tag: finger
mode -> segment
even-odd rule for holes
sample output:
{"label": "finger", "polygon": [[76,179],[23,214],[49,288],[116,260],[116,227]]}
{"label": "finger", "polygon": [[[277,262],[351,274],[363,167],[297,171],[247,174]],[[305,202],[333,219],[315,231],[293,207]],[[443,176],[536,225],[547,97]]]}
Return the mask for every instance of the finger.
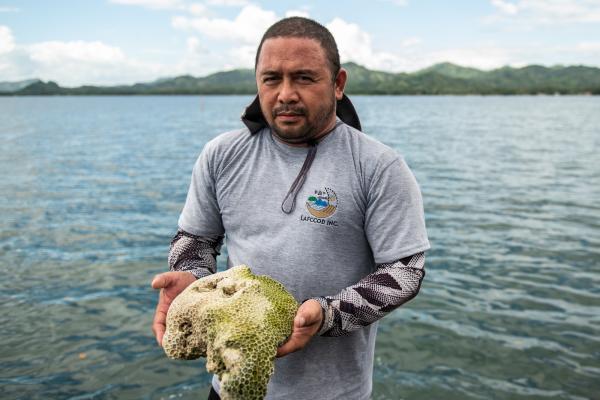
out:
{"label": "finger", "polygon": [[303,315],[297,315],[294,320],[294,324],[298,327],[302,327],[308,325],[306,317]]}
{"label": "finger", "polygon": [[322,310],[320,305],[317,302],[316,305],[306,303],[301,306],[294,320],[294,325],[298,327],[306,327],[314,325],[321,322],[322,316]]}
{"label": "finger", "polygon": [[155,325],[154,330],[156,340],[158,345],[162,347],[162,340],[164,336],[166,329],[164,325]]}
{"label": "finger", "polygon": [[151,285],[153,289],[159,289],[167,287],[171,282],[170,275],[169,273],[163,273],[155,276],[152,281]]}
{"label": "finger", "polygon": [[154,317],[152,328],[159,346],[162,346],[162,339],[166,330],[166,322],[167,312],[169,305],[165,299],[162,290],[159,296],[159,300]]}
{"label": "finger", "polygon": [[166,330],[166,314],[161,310],[157,309],[152,327],[158,344],[162,347],[162,339]]}
{"label": "finger", "polygon": [[298,344],[295,339],[291,339],[283,345],[277,349],[277,352],[276,357],[282,357],[290,353],[300,350],[302,347],[298,345]]}

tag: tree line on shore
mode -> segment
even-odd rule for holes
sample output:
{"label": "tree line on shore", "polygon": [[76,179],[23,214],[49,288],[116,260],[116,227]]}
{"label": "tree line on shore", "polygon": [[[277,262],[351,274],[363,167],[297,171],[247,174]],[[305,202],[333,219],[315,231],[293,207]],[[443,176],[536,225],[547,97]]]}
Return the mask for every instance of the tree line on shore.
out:
{"label": "tree line on shore", "polygon": [[[470,94],[493,95],[558,94],[583,94],[600,95],[600,68],[585,66],[560,66],[548,67],[537,65],[532,65],[519,68],[505,67],[487,71],[465,67],[449,63],[442,63],[413,73],[395,73],[371,70],[354,63],[347,63],[342,66],[348,70],[349,77],[345,92],[350,94],[381,95],[466,95]],[[237,69],[229,71],[219,72],[203,77],[195,77],[188,75],[160,79],[153,82],[135,84],[131,85],[62,87],[57,82],[34,79],[17,82],[0,82],[0,95],[18,96],[33,95],[212,95],[256,94],[256,86],[253,69]]]}

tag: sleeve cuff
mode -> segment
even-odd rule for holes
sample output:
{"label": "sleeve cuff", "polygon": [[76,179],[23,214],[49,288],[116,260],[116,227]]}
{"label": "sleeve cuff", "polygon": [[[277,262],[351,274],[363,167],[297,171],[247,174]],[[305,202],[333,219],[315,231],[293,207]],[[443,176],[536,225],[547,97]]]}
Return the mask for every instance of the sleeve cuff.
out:
{"label": "sleeve cuff", "polygon": [[208,276],[212,274],[212,273],[205,268],[194,268],[196,269],[191,269],[184,272],[189,272],[197,278],[195,279],[200,279]]}
{"label": "sleeve cuff", "polygon": [[334,320],[333,309],[329,305],[327,301],[324,297],[315,297],[311,299],[318,301],[321,306],[323,314],[323,317],[320,330],[315,334],[319,336],[323,335],[333,328],[334,324]]}

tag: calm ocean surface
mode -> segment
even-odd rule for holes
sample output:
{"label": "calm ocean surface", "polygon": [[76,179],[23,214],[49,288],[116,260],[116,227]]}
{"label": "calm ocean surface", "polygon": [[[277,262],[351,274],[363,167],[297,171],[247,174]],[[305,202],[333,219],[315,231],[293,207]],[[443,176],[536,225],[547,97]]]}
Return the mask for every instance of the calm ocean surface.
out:
{"label": "calm ocean surface", "polygon": [[[600,97],[353,97],[365,131],[403,153],[421,185],[432,249],[427,257],[427,274],[419,297],[382,320],[377,343],[373,399],[600,399]],[[157,294],[148,286],[153,275],[166,269],[167,252],[185,196],[193,164],[204,143],[220,132],[240,127],[239,116],[251,97],[52,97],[0,98],[0,193],[0,399],[205,399],[210,380],[202,361],[170,361],[156,345],[150,329]]]}

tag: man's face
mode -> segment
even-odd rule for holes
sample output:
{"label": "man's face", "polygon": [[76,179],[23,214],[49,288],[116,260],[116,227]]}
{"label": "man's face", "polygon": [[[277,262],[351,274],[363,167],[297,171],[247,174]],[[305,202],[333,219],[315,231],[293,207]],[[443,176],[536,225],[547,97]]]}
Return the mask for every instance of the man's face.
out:
{"label": "man's face", "polygon": [[324,50],[316,40],[305,38],[279,37],[266,40],[263,44],[256,70],[258,92],[262,113],[271,127],[281,139],[291,144],[304,142],[310,138],[317,138],[326,133],[335,125],[335,101],[342,98],[347,73],[342,69],[334,81]]}

